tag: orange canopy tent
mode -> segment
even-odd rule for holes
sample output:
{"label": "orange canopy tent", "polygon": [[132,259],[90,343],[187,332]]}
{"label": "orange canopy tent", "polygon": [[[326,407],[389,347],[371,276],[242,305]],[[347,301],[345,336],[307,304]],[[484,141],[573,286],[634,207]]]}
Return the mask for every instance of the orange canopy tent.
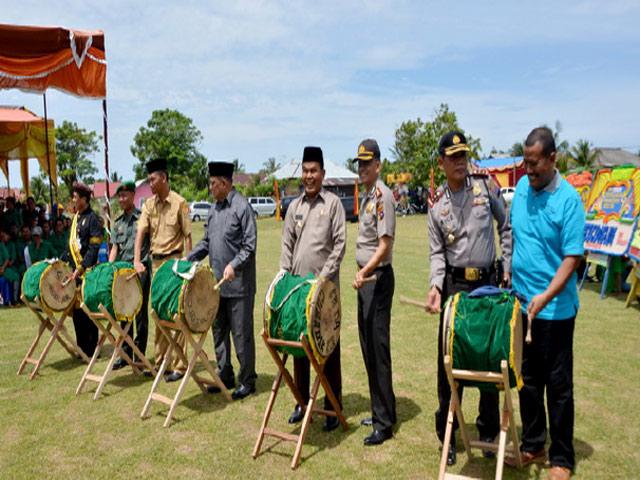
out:
{"label": "orange canopy tent", "polygon": [[[109,174],[108,157],[106,86],[106,62],[104,34],[101,30],[92,31],[74,30],[61,27],[47,27],[23,26],[0,24],[0,89],[16,88],[27,91],[43,93],[44,109],[44,126],[45,134],[40,138],[52,138],[48,132],[50,124],[47,119],[46,90],[52,87],[77,96],[102,99],[105,152],[105,173],[108,181]],[[55,156],[50,170],[50,180],[55,179]],[[49,143],[43,140],[50,162],[52,152]],[[24,188],[28,190],[28,180]],[[51,181],[50,188],[53,203]]]}
{"label": "orange canopy tent", "polygon": [[[28,162],[29,158],[37,158],[42,169],[49,174],[53,184],[57,184],[54,126],[53,120],[49,119],[47,129],[45,129],[45,120],[23,107],[12,107],[0,106],[0,168],[5,175],[9,184],[9,173],[8,164],[9,160],[20,160],[21,176],[26,194],[29,195],[29,167]],[[48,156],[46,140],[48,136]]]}

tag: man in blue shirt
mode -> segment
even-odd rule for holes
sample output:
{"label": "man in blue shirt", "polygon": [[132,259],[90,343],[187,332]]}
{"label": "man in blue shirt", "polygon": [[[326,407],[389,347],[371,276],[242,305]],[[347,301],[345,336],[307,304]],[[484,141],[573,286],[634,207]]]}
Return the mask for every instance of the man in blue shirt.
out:
{"label": "man in blue shirt", "polygon": [[569,479],[575,464],[573,444],[574,407],[573,394],[573,360],[572,347],[575,318],[579,307],[576,269],[583,255],[585,214],[579,195],[571,185],[563,179],[555,168],[556,148],[552,132],[546,127],[533,129],[525,141],[524,160],[527,175],[518,182],[512,205],[511,216],[514,245],[512,264],[513,287],[529,300],[523,306],[523,325],[532,320],[532,344],[524,344],[522,372],[525,385],[520,392],[520,408],[523,427],[521,451],[523,465],[544,462],[547,429],[544,396],[546,387],[551,443],[549,451],[550,479]]}

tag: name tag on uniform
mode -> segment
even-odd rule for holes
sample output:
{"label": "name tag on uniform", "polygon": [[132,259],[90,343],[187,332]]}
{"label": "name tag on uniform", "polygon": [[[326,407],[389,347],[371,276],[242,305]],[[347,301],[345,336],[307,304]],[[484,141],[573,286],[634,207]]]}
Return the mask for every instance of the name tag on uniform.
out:
{"label": "name tag on uniform", "polygon": [[303,215],[301,214],[296,214],[295,216],[295,220],[297,220],[298,221],[303,219]]}
{"label": "name tag on uniform", "polygon": [[483,197],[475,197],[473,201],[473,205],[475,206],[479,205],[483,205],[487,203],[487,199]]}

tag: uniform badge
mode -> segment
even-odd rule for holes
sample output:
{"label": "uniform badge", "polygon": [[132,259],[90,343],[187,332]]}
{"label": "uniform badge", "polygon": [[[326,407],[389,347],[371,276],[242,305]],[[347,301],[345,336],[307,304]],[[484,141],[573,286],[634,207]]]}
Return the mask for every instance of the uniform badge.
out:
{"label": "uniform badge", "polygon": [[298,228],[302,228],[303,224],[303,222],[299,220],[298,222],[297,220],[297,226]]}
{"label": "uniform badge", "polygon": [[479,198],[474,198],[473,203],[474,206],[483,205],[487,203],[487,200],[483,197],[477,197]]}
{"label": "uniform badge", "polygon": [[380,203],[379,205],[378,203],[377,211],[378,219],[381,220],[384,218],[384,208],[382,203]]}
{"label": "uniform badge", "polygon": [[473,192],[475,196],[479,196],[482,192],[481,188],[479,184],[479,183],[474,181],[473,184]]}
{"label": "uniform badge", "polygon": [[442,208],[441,215],[443,217],[445,217],[449,215],[449,210],[448,208],[444,208],[443,210]]}
{"label": "uniform badge", "polygon": [[454,237],[453,233],[449,233],[446,238],[447,244],[452,244],[455,240],[455,235]]}
{"label": "uniform badge", "polygon": [[372,213],[374,208],[374,204],[371,202],[370,201],[367,205],[366,210],[365,208],[366,213],[370,214]]}

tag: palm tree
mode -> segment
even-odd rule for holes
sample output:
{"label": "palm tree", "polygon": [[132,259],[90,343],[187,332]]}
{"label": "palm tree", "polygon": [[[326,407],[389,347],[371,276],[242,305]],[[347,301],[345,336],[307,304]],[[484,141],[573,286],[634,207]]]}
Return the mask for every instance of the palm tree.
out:
{"label": "palm tree", "polygon": [[117,171],[113,171],[110,175],[110,181],[114,183],[118,182],[122,182],[123,177],[119,175]]}
{"label": "palm tree", "polygon": [[579,139],[576,143],[570,150],[570,154],[573,161],[577,166],[587,169],[589,169],[593,167],[597,156],[596,152],[592,151],[592,147],[591,143],[583,139]]}

